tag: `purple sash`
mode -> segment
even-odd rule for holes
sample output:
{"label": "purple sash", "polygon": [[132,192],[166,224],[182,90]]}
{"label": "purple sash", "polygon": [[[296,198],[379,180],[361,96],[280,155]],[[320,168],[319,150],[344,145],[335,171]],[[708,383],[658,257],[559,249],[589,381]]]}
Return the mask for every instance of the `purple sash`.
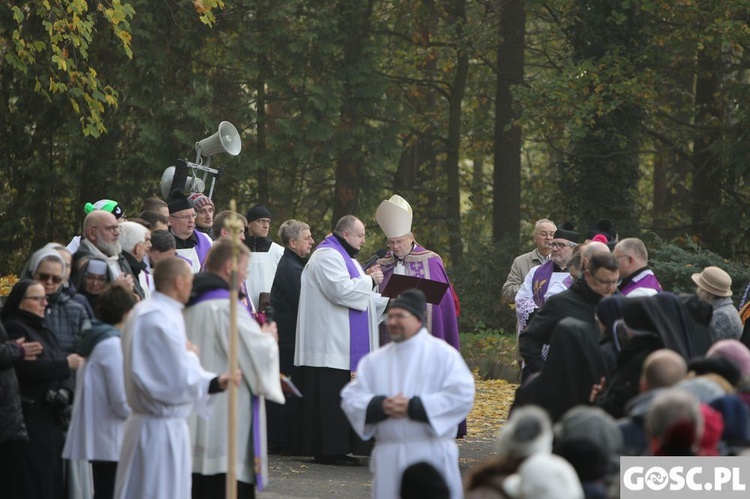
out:
{"label": "purple sash", "polygon": [[532,282],[533,300],[540,309],[543,306],[545,301],[544,296],[549,286],[554,268],[554,261],[549,260],[538,267],[535,272]]}
{"label": "purple sash", "polygon": [[205,258],[212,245],[208,238],[208,237],[196,230],[194,231],[197,241],[195,248],[198,258],[200,264],[202,268],[202,266]]}
{"label": "purple sash", "polygon": [[640,273],[632,279],[624,286],[620,290],[621,294],[627,295],[633,291],[640,288],[647,288],[656,290],[658,292],[662,292],[662,287],[653,273],[649,268]]}
{"label": "purple sash", "polygon": [[[369,330],[369,320],[367,310],[360,311],[349,308],[350,353],[350,370],[355,372],[358,363],[361,358],[368,353],[370,349]],[[335,250],[340,253],[346,265],[350,278],[355,279],[363,276],[358,267],[334,235],[330,235],[319,244],[317,248],[330,248]]]}
{"label": "purple sash", "polygon": [[230,299],[230,291],[225,289],[216,289],[205,293],[199,296],[192,304],[197,304],[205,301],[219,299]]}

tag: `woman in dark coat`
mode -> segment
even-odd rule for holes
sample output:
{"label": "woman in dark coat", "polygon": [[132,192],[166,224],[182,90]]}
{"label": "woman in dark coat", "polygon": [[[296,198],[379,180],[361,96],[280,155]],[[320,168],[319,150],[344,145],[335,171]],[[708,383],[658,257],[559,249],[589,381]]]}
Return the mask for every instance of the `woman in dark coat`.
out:
{"label": "woman in dark coat", "polygon": [[38,281],[23,279],[13,287],[0,316],[10,339],[24,338],[28,341],[40,343],[44,349],[35,361],[24,360],[15,366],[20,390],[22,411],[28,435],[28,442],[20,446],[18,455],[13,456],[22,467],[20,478],[25,492],[23,497],[31,499],[64,498],[62,450],[63,444],[63,426],[62,409],[71,398],[74,388],[71,384],[71,369],[77,368],[82,358],[76,354],[65,355],[60,348],[57,338],[45,327],[44,321],[47,298],[44,286]]}
{"label": "woman in dark coat", "polygon": [[27,342],[23,339],[18,341],[9,340],[7,333],[0,322],[0,482],[3,488],[3,496],[12,499],[21,498],[25,496],[22,484],[19,478],[23,470],[23,465],[15,457],[19,455],[28,438],[23,416],[18,382],[14,367],[25,359],[33,361],[42,350],[42,345],[38,342]]}

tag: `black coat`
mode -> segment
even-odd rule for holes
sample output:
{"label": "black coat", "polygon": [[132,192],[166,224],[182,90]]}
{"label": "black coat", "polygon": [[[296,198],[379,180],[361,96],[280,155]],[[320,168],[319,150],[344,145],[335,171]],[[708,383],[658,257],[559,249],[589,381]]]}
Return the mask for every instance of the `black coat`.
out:
{"label": "black coat", "polygon": [[0,323],[0,443],[19,441],[24,441],[28,439],[22,411],[19,386],[14,367],[23,360],[22,348],[14,341],[10,340],[4,327]]}
{"label": "black coat", "polygon": [[21,395],[23,413],[28,433],[29,441],[21,450],[17,458],[22,464],[22,473],[18,480],[22,485],[23,497],[30,499],[41,498],[64,498],[64,486],[62,453],[64,442],[64,428],[63,407],[53,405],[47,401],[47,394],[51,391],[56,392],[65,387],[72,396],[74,388],[65,353],[61,350],[57,339],[50,330],[46,328],[41,317],[19,310],[5,321],[5,325],[9,336],[14,339],[24,337],[29,341],[37,341],[43,344],[43,351],[34,361],[22,361],[16,367]]}
{"label": "black coat", "polygon": [[296,336],[296,327],[299,304],[302,271],[307,262],[307,258],[302,258],[291,250],[286,248],[283,255],[278,264],[271,290],[271,302],[274,312],[274,318],[277,324],[280,347],[289,347],[294,348]]}
{"label": "black coat", "polygon": [[550,297],[536,314],[526,328],[521,333],[519,339],[519,347],[520,353],[526,365],[526,373],[540,372],[544,365],[542,350],[543,345],[551,343],[552,334],[558,322],[567,317],[578,319],[595,329],[595,316],[597,306],[602,297],[591,289],[583,279],[579,279],[567,290]]}

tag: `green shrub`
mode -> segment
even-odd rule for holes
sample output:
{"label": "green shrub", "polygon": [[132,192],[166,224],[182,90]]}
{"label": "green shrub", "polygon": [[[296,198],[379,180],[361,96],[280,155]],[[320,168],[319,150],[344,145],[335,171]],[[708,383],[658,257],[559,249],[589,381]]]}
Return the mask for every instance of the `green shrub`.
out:
{"label": "green shrub", "polygon": [[517,254],[513,244],[497,244],[487,240],[474,240],[467,249],[462,264],[451,269],[451,279],[461,304],[461,313],[459,317],[459,329],[463,334],[485,329],[514,332],[516,327],[516,315],[509,305],[500,303],[501,291],[513,260]]}
{"label": "green shrub", "polygon": [[668,291],[678,292],[693,293],[696,287],[690,276],[700,271],[705,267],[714,266],[721,268],[727,272],[732,278],[733,300],[738,304],[750,279],[750,266],[730,261],[713,252],[702,248],[687,238],[681,242],[668,242],[658,239],[649,244],[649,262],[664,289]]}

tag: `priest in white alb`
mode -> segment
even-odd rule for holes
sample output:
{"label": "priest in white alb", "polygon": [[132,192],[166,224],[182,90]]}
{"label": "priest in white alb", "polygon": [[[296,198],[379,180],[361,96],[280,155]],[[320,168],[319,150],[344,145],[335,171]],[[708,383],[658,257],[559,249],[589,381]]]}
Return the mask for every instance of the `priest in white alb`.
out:
{"label": "priest in white alb", "polygon": [[448,485],[453,499],[462,498],[462,485],[458,462],[458,449],[454,440],[459,423],[466,418],[473,404],[475,387],[472,374],[458,351],[445,342],[430,335],[424,326],[425,296],[420,290],[407,290],[391,303],[388,312],[387,325],[392,342],[362,358],[357,375],[341,392],[341,406],[355,431],[364,439],[375,438],[376,443],[371,458],[370,467],[374,475],[372,491],[372,498],[390,498],[399,497],[401,478],[406,467],[419,462],[428,462],[440,472]]}
{"label": "priest in white alb", "polygon": [[124,385],[128,403],[132,411],[126,423],[116,478],[115,497],[119,499],[189,499],[191,495],[191,447],[187,419],[194,409],[206,418],[211,412],[210,395],[225,390],[230,379],[236,382],[240,377],[225,375],[218,376],[203,369],[193,347],[187,340],[182,310],[190,295],[193,279],[192,268],[180,257],[169,257],[159,261],[154,270],[155,292],[146,300],[137,305],[129,318],[122,336]]}

